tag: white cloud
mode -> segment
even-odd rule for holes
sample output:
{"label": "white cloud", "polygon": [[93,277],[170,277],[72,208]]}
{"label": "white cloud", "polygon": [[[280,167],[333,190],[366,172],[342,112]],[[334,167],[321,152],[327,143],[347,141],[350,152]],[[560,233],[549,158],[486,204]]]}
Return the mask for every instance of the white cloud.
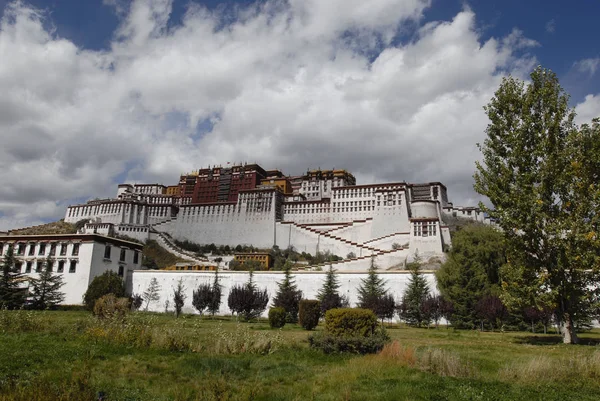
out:
{"label": "white cloud", "polygon": [[574,67],[579,71],[583,73],[587,73],[591,76],[595,74],[600,67],[600,56],[595,58],[590,58],[581,60],[574,63]]}
{"label": "white cloud", "polygon": [[[483,41],[476,30],[474,13],[466,9],[451,20],[423,25],[420,18],[431,1],[403,0],[353,1],[292,0],[264,2],[235,11],[233,22],[227,22],[223,14],[196,6],[190,7],[181,25],[166,28],[171,8],[171,0],[139,0],[128,5],[109,51],[88,51],[43,29],[42,14],[18,2],[8,7],[0,26],[0,54],[7,62],[0,63],[0,129],[3,145],[0,149],[1,228],[21,222],[62,217],[68,200],[113,195],[116,177],[126,176],[129,181],[175,183],[180,172],[229,161],[257,161],[266,168],[278,168],[297,175],[310,167],[347,168],[364,180],[442,181],[448,185],[452,201],[472,204],[478,199],[472,188],[473,163],[479,156],[475,143],[482,141],[487,121],[481,107],[490,99],[505,72],[522,77],[535,63],[533,56],[517,56],[525,49],[538,45],[516,30],[505,37]],[[412,41],[395,46],[392,41],[398,30],[415,29]],[[208,118],[214,124],[211,131],[199,134],[195,127]],[[123,2],[104,0],[119,7]]]}
{"label": "white cloud", "polygon": [[555,19],[552,19],[548,21],[545,26],[546,32],[550,33],[554,33],[556,29],[556,23]]}
{"label": "white cloud", "polygon": [[576,121],[578,124],[591,123],[592,119],[596,118],[600,118],[600,95],[590,95],[592,94],[586,96],[583,102],[577,104],[576,109],[577,114]]}

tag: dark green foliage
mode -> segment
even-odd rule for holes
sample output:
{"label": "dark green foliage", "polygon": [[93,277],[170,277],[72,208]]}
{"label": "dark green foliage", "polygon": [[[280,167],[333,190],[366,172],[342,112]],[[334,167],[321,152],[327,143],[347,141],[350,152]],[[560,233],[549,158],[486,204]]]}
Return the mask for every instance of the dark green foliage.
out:
{"label": "dark green foliage", "polygon": [[273,307],[269,309],[268,317],[270,328],[281,328],[285,326],[286,320],[286,312],[284,308],[278,307]]}
{"label": "dark green foliage", "polygon": [[390,318],[390,312],[393,317],[393,305],[390,311],[390,305],[394,304],[393,297],[387,295],[387,290],[385,287],[385,282],[377,273],[377,267],[373,258],[371,258],[371,263],[368,272],[368,276],[364,279],[361,280],[361,285],[358,289],[358,307],[371,310],[381,319]]}
{"label": "dark green foliage", "polygon": [[452,238],[453,245],[447,260],[436,273],[437,285],[444,298],[452,304],[454,309],[451,318],[452,325],[458,328],[473,328],[478,326],[479,319],[476,315],[475,308],[480,299],[486,296],[500,293],[499,280],[499,269],[506,261],[506,249],[502,234],[492,227],[480,225],[469,225],[456,232]]}
{"label": "dark green foliage", "polygon": [[175,310],[175,316],[178,317],[180,315],[186,299],[187,297],[185,294],[185,287],[183,283],[182,279],[180,279],[177,284],[178,285],[174,288],[173,295],[173,299]]}
{"label": "dark green foliage", "polygon": [[352,308],[339,308],[329,310],[325,315],[325,329],[327,333],[333,336],[344,337],[353,337],[360,336],[365,337],[373,335],[377,326],[377,317],[374,312],[368,309]]}
{"label": "dark green foliage", "polygon": [[330,264],[324,283],[318,293],[317,298],[320,302],[321,308],[321,313],[323,317],[327,311],[331,309],[344,307],[343,300],[338,291],[340,285],[335,271],[332,267]]}
{"label": "dark green foliage", "polygon": [[402,299],[402,305],[399,311],[400,318],[410,325],[419,327],[423,325],[428,325],[430,321],[428,316],[423,309],[423,305],[429,294],[429,287],[425,278],[421,273],[419,260],[416,258],[415,262],[410,265],[409,267],[411,274],[407,288]]}
{"label": "dark green foliage", "polygon": [[201,314],[207,309],[209,305],[212,298],[212,286],[208,283],[203,283],[198,286],[196,290],[193,291],[192,304],[197,311]]}
{"label": "dark green foliage", "polygon": [[143,303],[143,298],[141,295],[137,294],[133,294],[130,298],[129,300],[130,302],[132,311],[136,311],[140,309]]}
{"label": "dark green foliage", "polygon": [[370,354],[379,352],[383,349],[384,345],[390,341],[390,338],[381,326],[374,335],[366,337],[361,336],[345,337],[340,337],[329,335],[326,333],[316,333],[308,337],[309,345],[313,348],[321,350],[326,354],[339,353]]}
{"label": "dark green foliage", "polygon": [[297,286],[291,276],[291,263],[286,263],[284,270],[284,279],[278,283],[278,290],[273,301],[273,305],[276,307],[283,307],[286,311],[286,322],[290,323],[294,323],[298,322],[298,305],[302,297],[302,292],[296,288]]}
{"label": "dark green foliage", "polygon": [[374,312],[368,309],[350,308],[342,308],[340,309],[332,309],[327,312],[325,316],[325,332],[309,336],[309,343],[311,347],[322,350],[325,354],[343,352],[363,354],[379,352],[390,339],[383,327],[377,325],[377,317]]}
{"label": "dark green foliage", "polygon": [[261,262],[257,260],[247,260],[243,262],[244,263],[235,260],[229,261],[229,269],[236,271],[257,271],[266,270],[265,266]]}
{"label": "dark green foliage", "polygon": [[577,126],[574,121],[576,112],[569,106],[569,96],[560,85],[556,73],[538,66],[530,75],[529,84],[511,77],[505,78],[485,109],[489,122],[484,143],[479,145],[483,158],[476,165],[475,190],[489,199],[493,207],[479,204],[502,227],[507,246],[507,263],[502,269],[502,299],[511,309],[520,310],[527,305],[550,304],[554,309],[565,343],[577,343],[575,329],[579,322],[586,322],[599,298],[598,283],[600,279],[600,248],[598,218],[600,214],[600,120],[596,119],[589,125]]}
{"label": "dark green foliage", "polygon": [[253,272],[250,271],[248,282],[244,285],[236,285],[231,288],[228,298],[228,305],[231,311],[238,314],[242,319],[247,321],[259,317],[266,308],[269,300],[267,289],[261,290],[256,287],[253,281]]}
{"label": "dark green foliage", "polygon": [[83,297],[83,301],[88,310],[92,311],[96,300],[105,295],[110,294],[116,295],[114,297],[120,298],[125,296],[125,290],[123,281],[117,273],[112,271],[108,271],[94,278]]}
{"label": "dark green foliage", "polygon": [[221,302],[221,293],[222,289],[220,283],[219,285],[218,271],[216,271],[214,281],[212,285],[207,283],[199,285],[198,289],[193,292],[193,298],[192,305],[202,314],[206,308],[210,314],[214,316],[219,310]]}
{"label": "dark green foliage", "polygon": [[429,295],[423,303],[421,308],[427,322],[433,322],[437,328],[440,320],[444,318],[449,321],[452,314],[453,310],[452,304],[448,301],[441,295]]}
{"label": "dark green foliage", "polygon": [[321,308],[319,300],[301,300],[299,303],[299,323],[303,328],[307,330],[311,330],[315,328],[318,324],[321,313]]}
{"label": "dark green foliage", "polygon": [[9,244],[7,251],[3,259],[1,276],[0,277],[0,308],[11,309],[20,309],[25,303],[26,290],[23,288],[21,283],[24,277],[24,275],[15,267],[14,248],[12,244]]}
{"label": "dark green foliage", "polygon": [[61,303],[64,299],[65,295],[60,290],[64,283],[62,275],[52,273],[53,260],[51,256],[48,256],[45,262],[45,266],[39,274],[38,278],[29,278],[30,290],[30,308],[41,310],[52,308]]}

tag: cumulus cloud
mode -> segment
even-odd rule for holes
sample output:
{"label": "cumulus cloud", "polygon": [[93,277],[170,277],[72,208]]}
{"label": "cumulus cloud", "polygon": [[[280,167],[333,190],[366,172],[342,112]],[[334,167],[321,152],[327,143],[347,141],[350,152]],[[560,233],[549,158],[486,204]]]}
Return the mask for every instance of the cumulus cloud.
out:
{"label": "cumulus cloud", "polygon": [[[505,37],[483,41],[476,28],[476,15],[465,9],[450,20],[422,24],[423,13],[432,3],[428,0],[327,1],[313,0],[266,1],[229,11],[212,11],[192,3],[179,26],[168,26],[172,4],[171,0],[137,0],[124,7],[122,1],[108,0],[122,16],[109,50],[89,51],[45,29],[46,15],[18,1],[7,6],[0,24],[0,53],[6,62],[0,63],[0,128],[3,144],[0,150],[0,229],[41,220],[61,218],[67,203],[114,194],[116,181],[176,183],[181,172],[230,161],[257,161],[266,168],[278,168],[290,174],[300,174],[308,168],[346,168],[356,174],[359,182],[386,181],[442,181],[448,185],[451,199],[457,204],[474,204],[479,199],[472,189],[472,174],[487,121],[482,109],[506,73],[522,77],[535,65],[535,58],[525,52],[538,44],[516,30]],[[398,31],[413,29],[412,39],[398,44]]]}
{"label": "cumulus cloud", "polygon": [[589,74],[591,76],[595,74],[600,67],[600,56],[595,58],[591,58],[580,60],[574,63],[574,67],[580,72]]}
{"label": "cumulus cloud", "polygon": [[577,114],[576,121],[578,124],[591,123],[592,119],[596,118],[600,118],[600,95],[590,95],[592,94],[586,96],[583,102],[577,104],[576,109]]}

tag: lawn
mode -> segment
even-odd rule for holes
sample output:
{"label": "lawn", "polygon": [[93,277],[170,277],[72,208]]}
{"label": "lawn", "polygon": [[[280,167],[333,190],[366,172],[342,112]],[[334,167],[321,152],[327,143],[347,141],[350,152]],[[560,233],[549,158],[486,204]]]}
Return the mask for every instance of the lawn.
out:
{"label": "lawn", "polygon": [[0,311],[0,400],[94,400],[103,391],[106,400],[519,400],[600,400],[600,339],[600,331],[581,334],[585,345],[561,345],[559,336],[527,333],[481,333],[477,331],[456,331],[451,328],[420,329],[391,324],[387,330],[394,343],[379,354],[366,356],[346,355],[325,355],[308,347],[308,332],[295,325],[287,325],[281,330],[271,330],[266,322],[240,323],[229,317],[211,319],[194,316],[175,317],[158,314],[135,313],[123,323],[99,323],[86,312],[14,312]]}

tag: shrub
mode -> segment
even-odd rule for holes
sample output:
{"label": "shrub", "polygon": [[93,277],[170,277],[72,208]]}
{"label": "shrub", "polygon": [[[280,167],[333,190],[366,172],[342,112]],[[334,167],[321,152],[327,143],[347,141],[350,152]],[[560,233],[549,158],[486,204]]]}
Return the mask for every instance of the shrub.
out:
{"label": "shrub", "polygon": [[94,315],[102,319],[123,319],[126,315],[129,310],[130,306],[129,299],[125,298],[118,298],[113,294],[108,294],[99,298],[96,302],[94,306],[93,311]]}
{"label": "shrub", "polygon": [[125,291],[121,277],[116,272],[108,271],[94,278],[84,295],[83,301],[89,311],[93,310],[96,301],[103,296],[109,294],[114,294],[115,297],[119,298],[125,296]]}
{"label": "shrub", "polygon": [[299,322],[302,327],[307,330],[311,330],[315,328],[318,324],[320,315],[321,314],[320,303],[318,300],[301,300],[299,303]]}
{"label": "shrub", "polygon": [[311,347],[322,350],[326,354],[347,352],[345,353],[365,354],[376,353],[381,351],[385,345],[390,339],[384,329],[380,328],[373,334],[367,337],[361,336],[343,336],[345,337],[334,336],[327,333],[318,333],[309,336],[308,340]]}
{"label": "shrub", "polygon": [[270,326],[272,328],[280,328],[284,326],[286,322],[286,312],[284,308],[280,307],[274,307],[269,309],[268,317]]}
{"label": "shrub", "polygon": [[143,303],[143,299],[141,295],[137,294],[133,294],[130,298],[131,307],[132,311],[136,311],[139,310]]}
{"label": "shrub", "polygon": [[325,329],[328,334],[339,337],[353,337],[357,336],[366,337],[374,335],[377,324],[377,317],[371,310],[356,308],[339,308],[327,311],[325,318]]}

